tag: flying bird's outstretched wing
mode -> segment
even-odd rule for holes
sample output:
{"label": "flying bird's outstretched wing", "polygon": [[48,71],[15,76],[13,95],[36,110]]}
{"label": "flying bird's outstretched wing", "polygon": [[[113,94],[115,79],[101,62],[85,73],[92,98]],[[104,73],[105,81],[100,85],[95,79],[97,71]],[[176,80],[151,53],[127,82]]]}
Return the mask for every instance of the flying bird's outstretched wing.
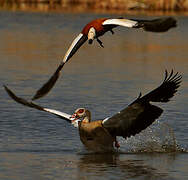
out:
{"label": "flying bird's outstretched wing", "polygon": [[80,33],[73,41],[71,45],[65,55],[63,59],[63,63],[66,63],[75,53],[87,40],[88,38],[87,36],[81,33]]}
{"label": "flying bird's outstretched wing", "polygon": [[[130,28],[141,28],[145,30],[145,31],[158,32],[163,32],[167,31],[171,28],[176,26],[176,21],[173,17],[170,17],[166,18],[158,18],[153,20],[149,20],[129,19],[120,18],[114,19],[107,19],[101,20],[102,24],[94,24],[98,27],[102,26],[105,27],[102,31],[101,29],[99,34],[103,34],[108,31],[114,32],[112,30],[112,29],[118,26],[122,26]],[[33,100],[35,100],[44,96],[52,89],[60,75],[60,73],[64,65],[77,51],[87,40],[88,38],[86,34],[80,33],[73,41],[71,45],[65,55],[63,60],[54,73],[50,78],[36,93],[32,99]],[[102,42],[96,37],[99,43],[103,48]],[[89,23],[91,27],[93,25]],[[95,20],[91,22],[91,23],[96,21]]]}
{"label": "flying bird's outstretched wing", "polygon": [[180,85],[182,76],[177,73],[174,76],[173,71],[172,71],[168,77],[168,74],[166,70],[166,73],[165,78],[163,82],[160,86],[149,93],[142,97],[141,98],[141,93],[140,95],[136,100],[127,107],[118,113],[111,117],[104,120],[103,121],[103,126],[114,136],[122,136],[125,138],[129,137],[136,134],[140,132],[146,128],[151,124],[162,114],[163,110],[160,108],[154,105],[150,104],[150,102],[168,102],[174,95]]}
{"label": "flying bird's outstretched wing", "polygon": [[127,27],[132,28],[142,28],[146,31],[155,32],[165,32],[169,30],[171,28],[176,27],[176,20],[174,18],[170,17],[164,18],[159,18],[151,20],[147,20],[133,19],[123,19],[125,18],[109,19],[105,20],[103,23],[104,26],[115,25]]}
{"label": "flying bird's outstretched wing", "polygon": [[60,118],[65,120],[69,122],[70,123],[71,123],[76,127],[78,127],[78,121],[80,121],[78,118],[76,121],[72,121],[71,115],[68,114],[63,112],[58,111],[53,109],[45,108],[36,104],[32,102],[30,102],[22,98],[18,97],[6,86],[4,86],[5,89],[8,94],[12,99],[16,101],[16,102],[29,107],[32,108],[42,111],[47,112],[51,114],[53,114]]}
{"label": "flying bird's outstretched wing", "polygon": [[87,37],[87,36],[82,34],[81,32],[73,41],[71,45],[65,55],[63,60],[58,67],[54,73],[50,78],[36,93],[33,97],[32,100],[35,100],[42,97],[48,93],[52,88],[56,82],[60,75],[62,69],[64,65],[75,53],[84,43],[85,41],[86,43]]}

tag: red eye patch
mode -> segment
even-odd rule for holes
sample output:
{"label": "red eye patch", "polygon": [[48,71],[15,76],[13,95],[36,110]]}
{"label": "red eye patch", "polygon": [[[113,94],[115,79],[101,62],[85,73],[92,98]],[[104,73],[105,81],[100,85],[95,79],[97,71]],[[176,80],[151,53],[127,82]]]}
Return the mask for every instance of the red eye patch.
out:
{"label": "red eye patch", "polygon": [[84,111],[84,109],[79,109],[78,113],[83,113]]}

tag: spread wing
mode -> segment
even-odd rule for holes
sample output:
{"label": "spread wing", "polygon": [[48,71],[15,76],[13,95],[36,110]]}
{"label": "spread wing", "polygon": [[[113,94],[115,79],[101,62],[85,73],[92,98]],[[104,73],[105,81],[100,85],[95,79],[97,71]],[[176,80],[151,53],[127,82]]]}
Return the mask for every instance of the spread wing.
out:
{"label": "spread wing", "polygon": [[176,27],[176,21],[175,19],[171,17],[166,17],[168,18],[159,18],[151,20],[147,20],[131,19],[130,20],[128,19],[119,18],[115,19],[108,19],[103,22],[103,25],[106,26],[111,25],[115,25],[127,27],[132,28],[142,28],[146,31],[155,32],[165,32],[169,30],[171,28]]}
{"label": "spread wing", "polygon": [[65,55],[63,60],[54,73],[50,78],[36,93],[33,97],[32,100],[35,100],[42,97],[48,93],[53,87],[60,75],[60,73],[64,65],[76,52],[84,43],[87,39],[87,36],[81,33],[73,40],[73,41],[71,45]]}
{"label": "spread wing", "polygon": [[63,61],[63,63],[66,63],[76,52],[87,40],[88,39],[87,36],[81,33],[73,40],[73,41],[71,45],[65,55]]}
{"label": "spread wing", "polygon": [[22,98],[18,97],[6,86],[4,86],[5,89],[9,96],[18,103],[19,103],[28,107],[36,109],[41,111],[48,112],[48,113],[53,114],[60,118],[65,120],[71,123],[76,127],[78,127],[78,121],[81,121],[78,119],[73,121],[73,120],[69,114],[55,110],[47,108],[45,108],[36,104],[32,102],[30,102]]}
{"label": "spread wing", "polygon": [[134,20],[131,20],[122,18],[119,18],[115,19],[109,19],[105,20],[102,24],[104,26],[108,26],[115,25],[127,27],[132,28],[136,26],[138,22]]}
{"label": "spread wing", "polygon": [[154,105],[150,104],[150,102],[167,102],[169,101],[171,97],[173,97],[177,90],[180,85],[181,80],[182,76],[177,73],[174,75],[173,71],[168,75],[167,71],[166,71],[164,80],[160,86],[149,93],[142,97],[141,98],[141,93],[140,95],[136,100],[127,107],[118,113],[111,117],[104,120],[103,121],[103,126],[114,136],[122,136],[125,138],[129,137],[136,134],[140,132],[146,128],[150,125],[162,114],[163,110],[160,108]]}
{"label": "spread wing", "polygon": [[[129,19],[120,18],[114,19],[109,19],[105,20],[102,24],[103,26],[110,27],[110,29],[117,26],[122,26],[132,28],[141,28],[145,30],[145,31],[158,32],[164,32],[168,30],[173,27],[176,27],[176,21],[174,18],[170,17],[166,18],[158,18],[153,20],[149,20]],[[60,73],[64,65],[77,51],[87,40],[88,39],[87,35],[80,33],[73,41],[71,45],[65,55],[63,60],[54,73],[50,78],[36,93],[33,97],[32,100],[35,100],[44,96],[51,90],[56,82],[60,75]],[[100,42],[99,38],[98,41]]]}

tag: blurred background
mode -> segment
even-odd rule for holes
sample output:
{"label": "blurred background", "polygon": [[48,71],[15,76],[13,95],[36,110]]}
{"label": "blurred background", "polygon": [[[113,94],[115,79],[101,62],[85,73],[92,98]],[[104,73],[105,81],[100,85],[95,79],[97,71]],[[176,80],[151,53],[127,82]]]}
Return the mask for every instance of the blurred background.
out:
{"label": "blurred background", "polygon": [[[138,1],[124,0],[30,0],[0,0],[0,123],[0,180],[60,180],[64,179],[81,180],[117,180],[183,180],[188,179],[188,66],[188,20],[187,16],[188,0],[142,0]],[[35,93],[49,78],[59,64],[72,41],[80,32],[85,25],[93,19],[107,17],[121,17],[139,19],[150,19],[171,16],[175,18],[178,26],[165,33],[157,33],[145,32],[140,29],[131,29],[120,27],[114,29],[115,34],[107,33],[99,39],[103,40],[104,48],[100,47],[96,41],[91,45],[85,43],[64,67],[62,74],[55,86],[46,97],[40,99],[34,102],[46,107],[72,114],[77,107],[86,107],[91,111],[93,120],[106,118],[116,113],[137,98],[140,92],[144,95],[158,86],[164,78],[165,68],[169,71],[179,72],[183,77],[181,85],[178,91],[169,103],[163,104],[158,104],[164,111],[160,118],[147,129],[134,137],[126,139],[118,138],[121,145],[119,152],[114,154],[97,154],[89,152],[84,148],[79,138],[78,130],[63,120],[49,114],[25,107],[12,101],[3,88],[3,84],[7,85],[15,94],[26,99],[30,100]]]}
{"label": "blurred background", "polygon": [[143,11],[163,11],[167,12],[178,11],[186,11],[188,8],[188,0],[0,0],[0,7],[3,8],[19,9],[26,10],[38,10],[42,11],[53,10],[55,9],[61,11],[78,11],[76,12],[93,11],[98,12],[111,11],[115,12],[126,11],[138,11],[136,10]]}

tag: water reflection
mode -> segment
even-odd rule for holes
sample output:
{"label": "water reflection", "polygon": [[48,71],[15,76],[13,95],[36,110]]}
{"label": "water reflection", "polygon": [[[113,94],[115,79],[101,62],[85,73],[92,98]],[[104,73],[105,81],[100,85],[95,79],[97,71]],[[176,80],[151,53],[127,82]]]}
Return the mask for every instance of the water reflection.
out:
{"label": "water reflection", "polygon": [[[89,154],[87,155],[83,155],[78,163],[78,179],[92,179],[90,178],[88,177],[94,177],[93,179],[102,177],[108,177],[111,179],[115,179],[117,176],[119,180],[120,179],[128,178],[129,179],[133,178],[138,179],[136,178],[142,177],[145,179],[157,179],[161,178],[163,179],[170,176],[168,173],[168,166],[169,164],[173,164],[175,157],[175,155],[165,155],[157,154],[153,155],[145,154],[139,154],[140,158],[136,155],[132,155],[110,154]],[[161,163],[154,163],[155,161],[159,162]]]}
{"label": "water reflection", "polygon": [[6,177],[11,177],[16,180],[21,178],[24,179],[36,178],[37,179],[52,179],[55,177],[58,179],[98,179],[96,178],[105,179],[141,179],[168,179],[173,176],[173,172],[174,168],[172,168],[177,160],[177,157],[180,161],[181,157],[182,156],[178,157],[178,154],[143,154],[145,153],[137,154],[86,154],[74,154],[73,152],[67,153],[63,152],[55,153],[21,153],[2,153],[2,157],[0,162],[3,166],[0,171],[0,179],[6,179]]}

